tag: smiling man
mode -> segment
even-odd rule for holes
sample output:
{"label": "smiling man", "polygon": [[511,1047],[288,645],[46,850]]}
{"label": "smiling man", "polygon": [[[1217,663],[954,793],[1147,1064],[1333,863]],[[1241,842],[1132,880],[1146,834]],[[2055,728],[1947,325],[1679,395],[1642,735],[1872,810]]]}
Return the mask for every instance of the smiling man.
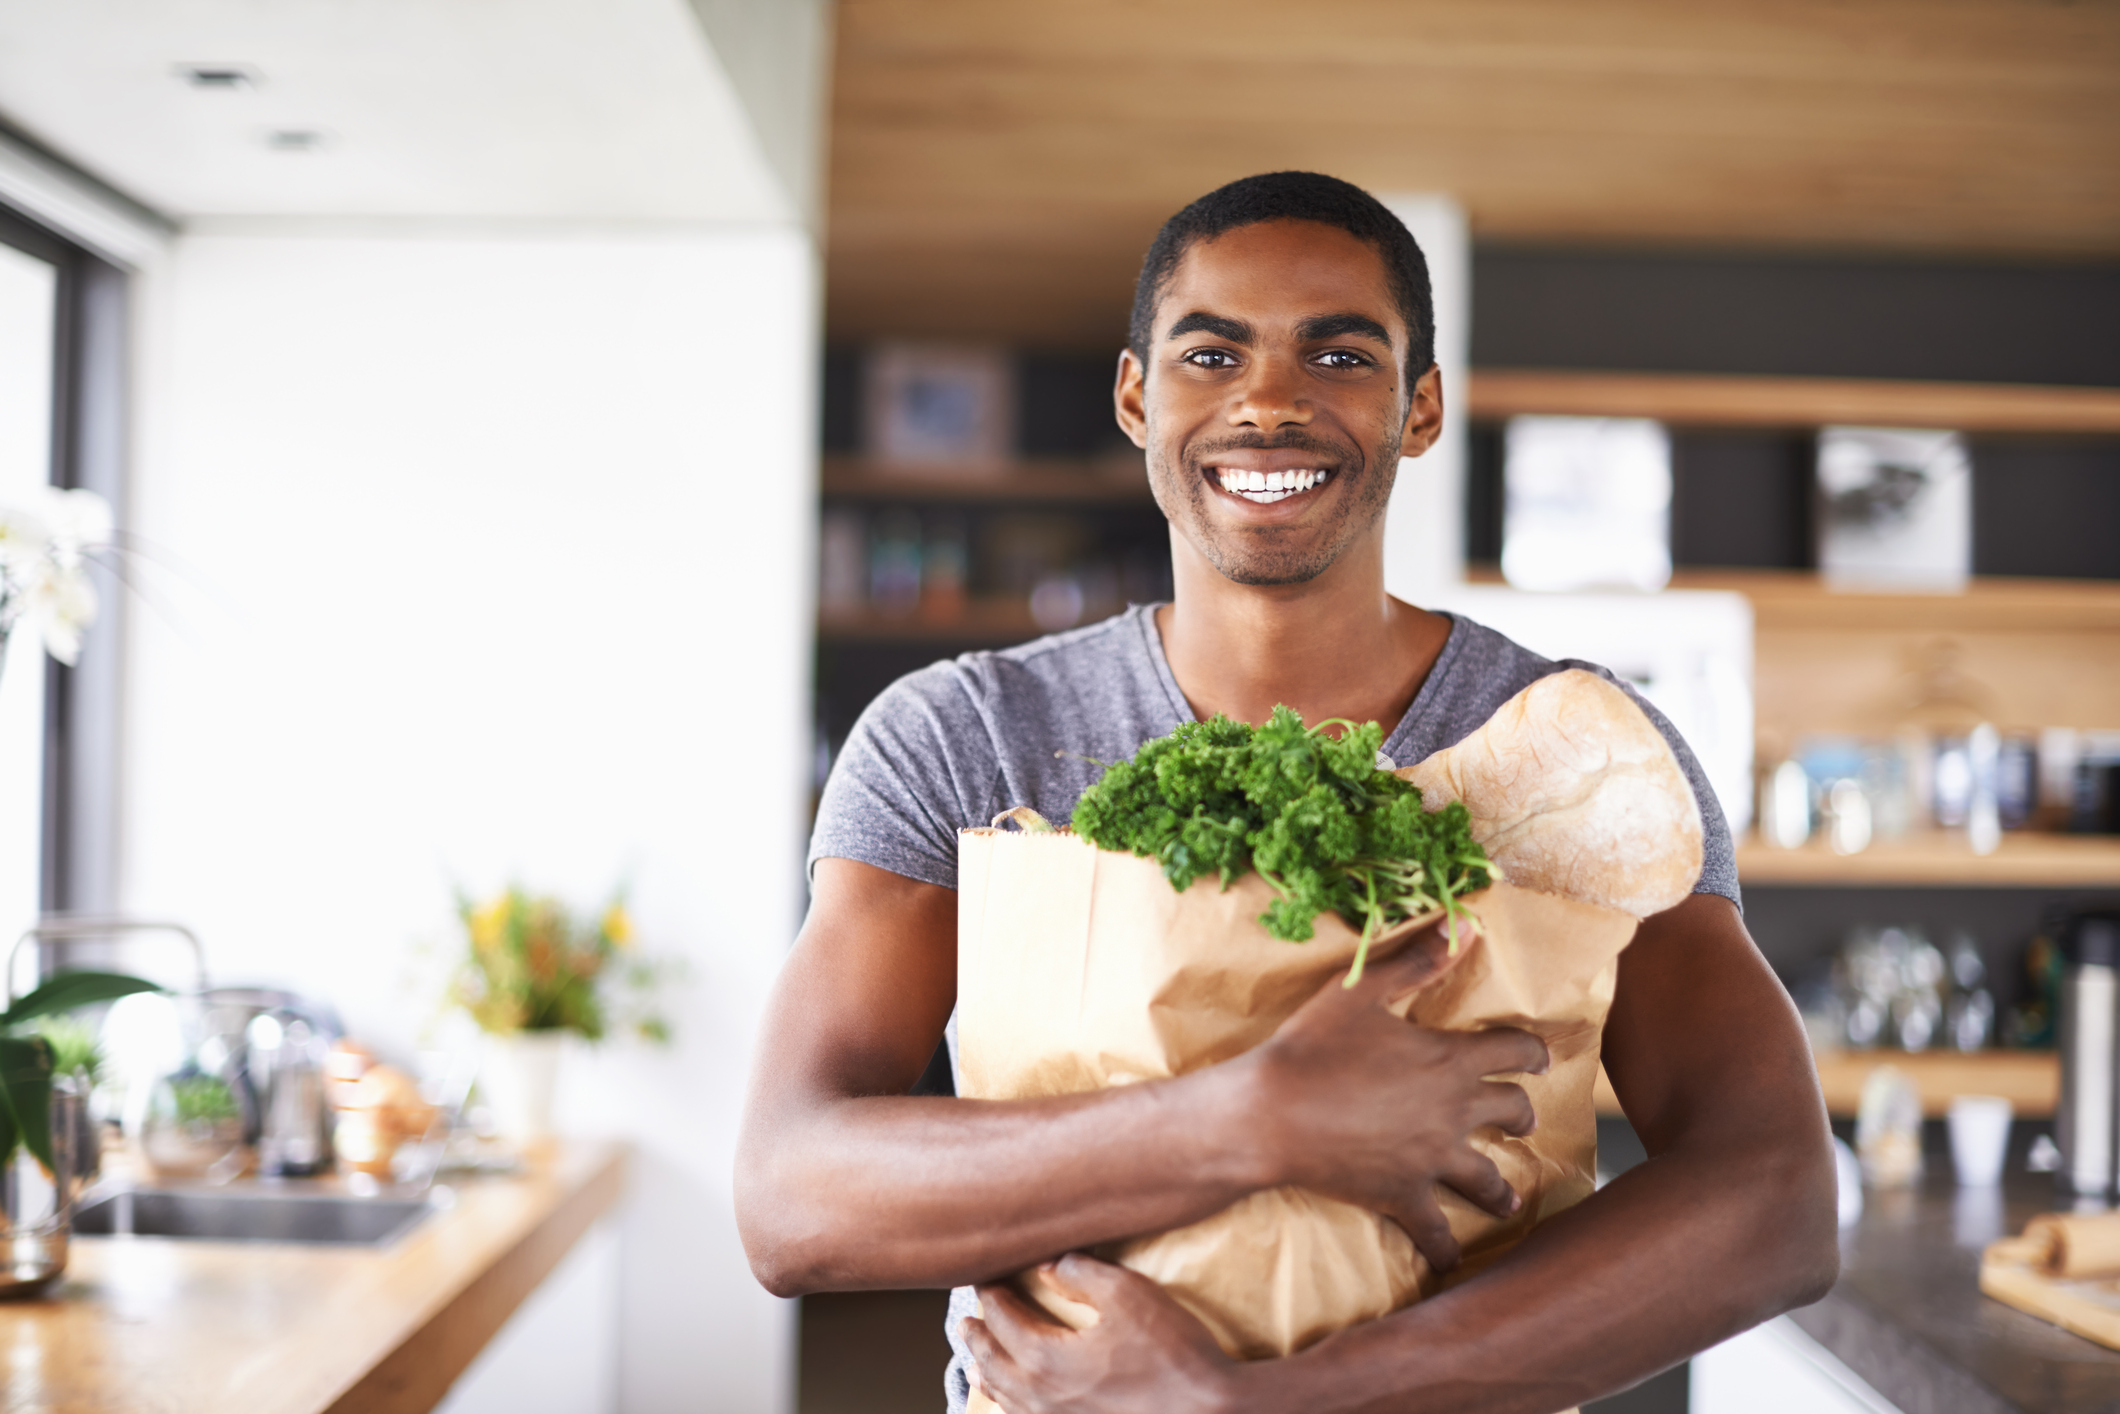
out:
{"label": "smiling man", "polygon": [[[1440,1268],[1458,1257],[1433,1193],[1440,1182],[1496,1214],[1519,1201],[1468,1138],[1488,1124],[1523,1133],[1536,1122],[1522,1088],[1489,1077],[1541,1068],[1544,1049],[1523,1032],[1439,1033],[1396,1020],[1384,1006],[1449,965],[1437,946],[1411,947],[1349,991],[1330,987],[1256,1051],[1184,1077],[1048,1101],[980,1102],[909,1096],[955,1005],[955,833],[1019,804],[1065,820],[1102,760],[1217,711],[1255,724],[1284,702],[1305,716],[1385,722],[1387,755],[1408,764],[1461,739],[1553,664],[1464,619],[1425,611],[1384,593],[1381,529],[1399,459],[1428,449],[1444,418],[1424,259],[1403,226],[1359,188],[1317,174],[1277,173],[1230,184],[1173,216],[1146,257],[1115,394],[1119,424],[1145,453],[1152,490],[1172,529],[1173,601],[999,653],[973,653],[901,679],[864,713],[826,786],[811,847],[814,904],[771,1004],[738,1158],[738,1217],[755,1272],[775,1292],[954,1285],[946,1395],[957,1410],[975,1376],[1008,1412],[1472,1410],[1545,1414],[1635,1383],[1718,1340],[1823,1293],[1836,1271],[1833,1173],[1823,1109],[1798,1018],[1742,926],[1728,829],[1694,759],[1664,720],[1644,705],[1693,781],[1707,829],[1706,864],[1691,899],[1645,922],[1624,957],[1604,1041],[1605,1067],[1652,1159],[1552,1221],[1490,1268],[1436,1297],[1276,1361],[1230,1362],[1198,1322],[1143,1279],[1079,1254],[1102,1243],[1195,1222],[1258,1190],[1292,1183],[1366,1205],[1400,1223]],[[1057,1327],[997,1281],[1049,1261],[1054,1278],[1101,1314],[1083,1333]]]}

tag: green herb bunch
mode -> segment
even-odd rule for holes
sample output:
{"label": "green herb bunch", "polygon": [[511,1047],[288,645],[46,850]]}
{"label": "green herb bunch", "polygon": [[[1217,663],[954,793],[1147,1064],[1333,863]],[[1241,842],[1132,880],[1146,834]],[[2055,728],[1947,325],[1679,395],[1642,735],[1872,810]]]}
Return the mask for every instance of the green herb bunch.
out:
{"label": "green herb bunch", "polygon": [[1360,979],[1371,940],[1390,925],[1440,908],[1454,918],[1462,914],[1459,897],[1489,885],[1500,874],[1471,835],[1469,815],[1460,802],[1426,813],[1417,787],[1375,764],[1383,734],[1380,725],[1333,720],[1308,728],[1294,710],[1278,705],[1267,724],[1256,728],[1223,716],[1182,725],[1171,735],[1145,743],[1131,760],[1112,764],[1076,805],[1072,828],[1099,847],[1155,859],[1180,893],[1203,875],[1217,874],[1224,889],[1248,871],[1256,871],[1278,895],[1259,920],[1271,936],[1294,943],[1311,939],[1317,915],[1331,910],[1361,932],[1348,986]]}

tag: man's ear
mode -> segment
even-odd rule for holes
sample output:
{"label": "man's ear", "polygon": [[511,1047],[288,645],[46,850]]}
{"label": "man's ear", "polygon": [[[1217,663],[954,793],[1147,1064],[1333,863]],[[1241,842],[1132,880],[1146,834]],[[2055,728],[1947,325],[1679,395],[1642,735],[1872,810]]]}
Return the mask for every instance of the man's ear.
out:
{"label": "man's ear", "polygon": [[1145,369],[1129,347],[1122,351],[1118,361],[1114,391],[1114,405],[1117,424],[1134,445],[1145,450],[1147,437],[1145,406]]}
{"label": "man's ear", "polygon": [[1402,457],[1416,457],[1425,453],[1433,444],[1442,430],[1444,413],[1443,390],[1439,367],[1433,364],[1414,383],[1402,432],[1401,453]]}

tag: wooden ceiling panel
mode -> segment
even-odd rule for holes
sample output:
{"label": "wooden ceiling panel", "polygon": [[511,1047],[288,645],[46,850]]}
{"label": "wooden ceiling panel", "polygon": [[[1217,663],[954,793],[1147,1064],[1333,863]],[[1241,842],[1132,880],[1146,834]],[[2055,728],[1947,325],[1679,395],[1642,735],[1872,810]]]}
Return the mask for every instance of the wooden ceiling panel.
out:
{"label": "wooden ceiling panel", "polygon": [[1181,204],[1235,176],[1290,166],[1331,171],[1379,191],[1453,191],[1481,236],[1514,240],[2113,259],[2120,251],[2120,5],[2026,0],[1794,0],[1790,3],[1348,0],[1326,6],[1266,0],[840,0],[831,144],[827,314],[834,337],[971,336],[1031,343],[1108,345],[1122,325],[1133,272],[1155,227]]}

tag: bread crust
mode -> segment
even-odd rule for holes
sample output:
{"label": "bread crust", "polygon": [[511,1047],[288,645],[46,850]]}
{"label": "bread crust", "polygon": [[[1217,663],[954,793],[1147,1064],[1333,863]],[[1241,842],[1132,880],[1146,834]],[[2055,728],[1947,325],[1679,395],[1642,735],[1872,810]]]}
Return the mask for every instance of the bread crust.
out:
{"label": "bread crust", "polygon": [[1426,809],[1461,800],[1471,813],[1473,833],[1513,884],[1646,917],[1682,902],[1700,878],[1703,858],[1703,825],[1694,791],[1662,734],[1627,693],[1597,674],[1571,668],[1540,679],[1506,702],[1484,725],[1454,746],[1398,773],[1421,788]]}

